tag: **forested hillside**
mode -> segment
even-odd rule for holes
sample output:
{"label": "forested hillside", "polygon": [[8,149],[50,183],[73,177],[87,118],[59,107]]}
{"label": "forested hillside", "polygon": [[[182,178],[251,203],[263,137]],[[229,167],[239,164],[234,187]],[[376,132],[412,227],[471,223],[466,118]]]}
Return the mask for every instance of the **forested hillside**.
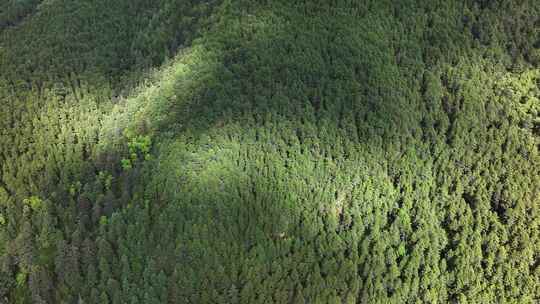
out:
{"label": "forested hillside", "polygon": [[540,297],[540,0],[308,0],[298,1],[276,0],[114,0],[2,0],[0,12],[0,303],[142,303],[539,303]]}

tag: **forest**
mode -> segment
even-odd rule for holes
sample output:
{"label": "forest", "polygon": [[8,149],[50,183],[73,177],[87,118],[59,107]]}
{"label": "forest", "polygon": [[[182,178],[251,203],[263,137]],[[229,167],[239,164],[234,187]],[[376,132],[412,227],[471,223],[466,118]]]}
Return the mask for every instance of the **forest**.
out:
{"label": "forest", "polygon": [[281,303],[299,304],[408,303],[540,303],[540,0],[119,0],[1,0],[0,5],[0,304],[36,304]]}

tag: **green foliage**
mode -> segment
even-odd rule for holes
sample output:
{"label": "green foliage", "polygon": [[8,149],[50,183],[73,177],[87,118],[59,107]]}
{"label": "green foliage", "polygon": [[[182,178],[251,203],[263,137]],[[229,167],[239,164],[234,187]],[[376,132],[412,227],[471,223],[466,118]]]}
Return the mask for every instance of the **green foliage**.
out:
{"label": "green foliage", "polygon": [[23,200],[23,204],[24,204],[29,207],[32,211],[36,212],[42,209],[43,207],[43,202],[39,197],[35,196],[32,196],[28,198]]}
{"label": "green foliage", "polygon": [[27,276],[28,274],[24,271],[22,271],[17,274],[16,279],[17,285],[20,287],[25,285],[27,280]]}
{"label": "green foliage", "polygon": [[132,169],[134,164],[141,160],[147,160],[151,159],[150,150],[152,142],[150,137],[148,135],[144,136],[138,135],[131,139],[128,143],[128,148],[129,158],[123,158],[121,161],[121,165],[124,170]]}
{"label": "green foliage", "polygon": [[540,117],[538,1],[276,1],[174,1],[168,0],[10,1],[0,3],[0,189],[0,302],[19,303],[532,303],[540,297],[539,175]]}
{"label": "green foliage", "polygon": [[148,136],[141,136],[139,135],[134,138],[130,140],[128,144],[129,152],[130,155],[132,160],[136,160],[140,158],[147,160],[150,158],[150,150],[152,142],[150,137]]}
{"label": "green foliage", "polygon": [[132,167],[132,160],[130,159],[122,159],[121,161],[121,165],[123,170],[128,170],[132,169],[133,165]]}

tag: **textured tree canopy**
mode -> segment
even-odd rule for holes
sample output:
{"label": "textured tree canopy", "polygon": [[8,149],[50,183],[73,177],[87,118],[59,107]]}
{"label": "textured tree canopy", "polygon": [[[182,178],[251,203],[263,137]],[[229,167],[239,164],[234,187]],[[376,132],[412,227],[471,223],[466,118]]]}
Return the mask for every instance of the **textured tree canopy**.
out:
{"label": "textured tree canopy", "polygon": [[209,303],[538,303],[540,296],[540,1],[536,0],[355,0],[211,0],[207,1],[153,0],[2,0],[0,8],[0,303],[94,303],[98,304]]}

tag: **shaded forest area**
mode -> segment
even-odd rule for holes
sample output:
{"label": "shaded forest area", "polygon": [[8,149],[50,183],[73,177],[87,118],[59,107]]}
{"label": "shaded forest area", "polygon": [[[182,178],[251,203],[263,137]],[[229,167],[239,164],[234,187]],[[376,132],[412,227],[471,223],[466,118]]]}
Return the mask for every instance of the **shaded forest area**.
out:
{"label": "shaded forest area", "polygon": [[448,1],[408,0],[258,1],[236,0],[186,1],[164,0],[8,0],[0,3],[0,276],[0,303],[407,303],[537,303],[540,296],[540,0]]}

